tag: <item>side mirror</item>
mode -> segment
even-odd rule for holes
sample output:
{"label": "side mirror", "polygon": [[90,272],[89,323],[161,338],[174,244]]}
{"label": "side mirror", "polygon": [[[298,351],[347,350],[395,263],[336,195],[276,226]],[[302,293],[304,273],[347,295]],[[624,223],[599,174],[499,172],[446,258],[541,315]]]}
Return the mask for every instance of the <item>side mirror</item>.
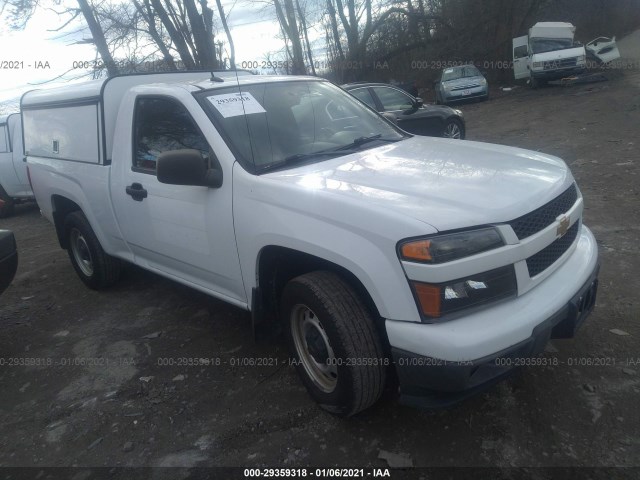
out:
{"label": "side mirror", "polygon": [[198,150],[190,149],[183,149],[164,152],[157,157],[157,178],[160,183],[179,185],[202,186],[215,188],[219,188],[222,184],[223,177],[222,170],[219,165],[215,168],[207,168],[206,161]]}
{"label": "side mirror", "polygon": [[415,99],[415,103],[414,104],[416,108],[419,108],[423,106],[423,101],[420,97],[416,97]]}
{"label": "side mirror", "polygon": [[395,114],[388,112],[384,112],[380,114],[395,125],[397,125],[397,118]]}

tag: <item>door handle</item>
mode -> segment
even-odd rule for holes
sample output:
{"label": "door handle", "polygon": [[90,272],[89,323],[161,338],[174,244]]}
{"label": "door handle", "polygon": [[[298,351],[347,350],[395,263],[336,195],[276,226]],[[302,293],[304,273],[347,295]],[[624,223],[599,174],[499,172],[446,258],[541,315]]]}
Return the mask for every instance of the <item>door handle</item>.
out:
{"label": "door handle", "polygon": [[126,187],[126,193],[132,197],[136,201],[141,201],[147,197],[147,190],[143,188],[140,183],[134,183],[131,185]]}

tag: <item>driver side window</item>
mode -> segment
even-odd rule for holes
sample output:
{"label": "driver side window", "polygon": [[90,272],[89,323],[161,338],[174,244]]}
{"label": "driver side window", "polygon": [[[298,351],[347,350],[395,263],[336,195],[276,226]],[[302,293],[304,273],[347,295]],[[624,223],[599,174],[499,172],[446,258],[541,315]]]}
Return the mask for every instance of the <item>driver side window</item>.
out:
{"label": "driver side window", "polygon": [[137,98],[135,110],[133,168],[146,173],[155,174],[157,158],[162,152],[184,149],[194,149],[200,151],[204,160],[209,154],[210,148],[206,140],[184,106],[172,99],[159,97]]}
{"label": "driver side window", "polygon": [[392,111],[407,110],[413,108],[414,102],[411,97],[395,89],[386,87],[373,87],[374,92],[376,93],[385,111]]}
{"label": "driver side window", "polygon": [[525,57],[529,56],[528,55],[528,46],[526,45],[522,45],[517,47],[514,49],[514,58],[517,59]]}

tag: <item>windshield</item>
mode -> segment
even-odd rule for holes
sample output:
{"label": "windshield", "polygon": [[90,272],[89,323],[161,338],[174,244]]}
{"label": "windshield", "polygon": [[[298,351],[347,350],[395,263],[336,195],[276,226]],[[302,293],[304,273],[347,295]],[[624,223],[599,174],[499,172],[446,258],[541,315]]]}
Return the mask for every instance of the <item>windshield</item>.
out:
{"label": "windshield", "polygon": [[547,52],[559,50],[568,49],[573,47],[573,41],[570,39],[561,39],[539,38],[532,38],[531,41],[531,49],[534,54]]}
{"label": "windshield", "polygon": [[304,80],[254,84],[211,90],[200,92],[196,95],[242,164],[251,171],[258,173],[275,168],[282,168],[305,161],[313,162],[347,154],[354,150],[378,146],[382,142],[402,140],[404,135],[345,91],[325,81]]}
{"label": "windshield", "polygon": [[444,69],[442,77],[442,81],[446,81],[470,77],[481,76],[481,74],[475,66],[471,65],[466,65],[466,66]]}

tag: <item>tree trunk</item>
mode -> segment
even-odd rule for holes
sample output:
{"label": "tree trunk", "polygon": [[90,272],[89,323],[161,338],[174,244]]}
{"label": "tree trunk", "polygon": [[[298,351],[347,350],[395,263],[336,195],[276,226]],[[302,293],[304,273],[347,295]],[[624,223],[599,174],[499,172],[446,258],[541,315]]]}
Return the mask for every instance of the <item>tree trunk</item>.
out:
{"label": "tree trunk", "polygon": [[299,0],[296,0],[296,6],[299,18],[300,18],[306,47],[312,75],[316,75],[315,67],[310,44],[308,36],[307,26],[305,16],[301,9],[300,5]]}
{"label": "tree trunk", "polygon": [[183,0],[185,8],[191,28],[191,33],[198,53],[199,67],[206,69],[216,69],[217,65],[214,46],[212,37],[207,33],[207,29],[204,22],[205,11],[202,16],[198,11],[196,6],[194,0]]}
{"label": "tree trunk", "polygon": [[153,10],[150,5],[148,0],[145,0],[144,8],[137,0],[134,0],[134,4],[137,10],[144,19],[148,26],[149,34],[161,52],[164,60],[167,64],[169,69],[173,71],[178,69],[172,56],[156,28],[155,15]]}
{"label": "tree trunk", "polygon": [[221,21],[227,37],[229,43],[230,49],[230,69],[236,69],[235,62],[235,49],[233,40],[221,2],[221,0],[216,0],[217,5]]}
{"label": "tree trunk", "polygon": [[84,16],[90,30],[95,45],[101,58],[106,66],[109,78],[118,74],[118,69],[109,50],[101,25],[99,24],[94,15],[91,7],[86,0],[77,0],[80,8]]}
{"label": "tree trunk", "polygon": [[152,4],[154,10],[158,15],[162,23],[166,29],[181,59],[187,70],[193,70],[196,68],[196,64],[187,44],[184,39],[181,32],[179,31],[167,12],[160,2],[160,0],[149,0]]}

